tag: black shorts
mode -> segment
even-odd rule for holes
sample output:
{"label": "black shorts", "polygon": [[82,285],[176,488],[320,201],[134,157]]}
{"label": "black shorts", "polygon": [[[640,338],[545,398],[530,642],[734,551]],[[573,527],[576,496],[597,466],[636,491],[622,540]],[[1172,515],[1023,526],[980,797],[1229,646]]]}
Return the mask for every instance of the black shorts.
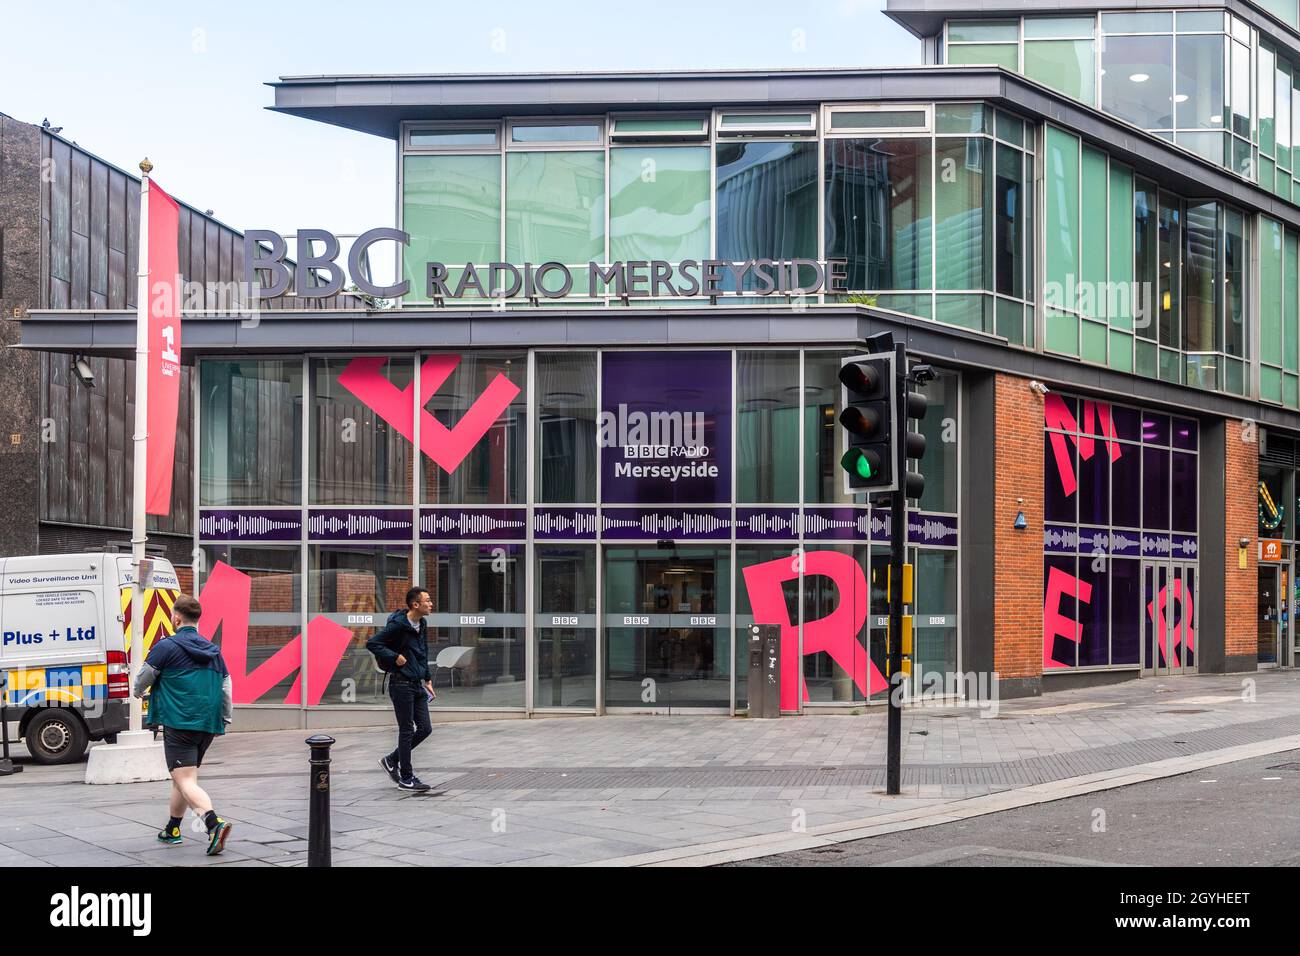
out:
{"label": "black shorts", "polygon": [[168,728],[164,727],[163,731],[164,753],[168,771],[184,767],[200,767],[205,754],[215,735],[207,732]]}

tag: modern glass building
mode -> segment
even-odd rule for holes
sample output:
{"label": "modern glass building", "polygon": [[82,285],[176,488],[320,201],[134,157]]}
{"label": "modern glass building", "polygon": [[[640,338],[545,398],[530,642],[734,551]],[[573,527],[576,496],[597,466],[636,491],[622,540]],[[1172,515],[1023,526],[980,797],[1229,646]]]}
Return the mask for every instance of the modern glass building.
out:
{"label": "modern glass building", "polygon": [[[365,643],[413,581],[429,588],[439,714],[463,717],[634,711],[742,712],[747,707],[745,628],[754,621],[783,625],[785,710],[855,709],[884,699],[884,568],[892,534],[905,534],[916,573],[914,691],[961,698],[996,677],[1003,697],[1150,675],[1294,664],[1298,638],[1290,623],[1300,422],[1300,129],[1300,38],[1294,9],[1239,3],[1113,11],[1008,1],[978,12],[928,0],[890,0],[886,12],[921,38],[926,66],[792,71],[281,78],[272,109],[393,140],[398,161],[394,209],[375,209],[374,225],[401,229],[399,275],[407,285],[363,308],[266,313],[254,324],[207,312],[185,316],[185,354],[196,365],[196,579],[226,611],[220,638],[242,664],[235,691],[246,726],[289,726],[390,720]],[[838,366],[884,329],[940,371],[927,390],[925,489],[903,529],[841,486]],[[22,328],[27,347],[126,355],[133,342],[133,314],[33,312]]]}

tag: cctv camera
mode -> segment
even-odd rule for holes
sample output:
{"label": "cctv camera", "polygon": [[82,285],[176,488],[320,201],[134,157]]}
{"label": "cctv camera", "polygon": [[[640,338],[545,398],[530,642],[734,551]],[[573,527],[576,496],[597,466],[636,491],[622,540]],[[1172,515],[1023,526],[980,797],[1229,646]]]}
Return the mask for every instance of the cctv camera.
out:
{"label": "cctv camera", "polygon": [[1044,395],[1048,394],[1050,390],[1048,386],[1042,382],[1037,380],[1031,380],[1029,387],[1040,395]]}

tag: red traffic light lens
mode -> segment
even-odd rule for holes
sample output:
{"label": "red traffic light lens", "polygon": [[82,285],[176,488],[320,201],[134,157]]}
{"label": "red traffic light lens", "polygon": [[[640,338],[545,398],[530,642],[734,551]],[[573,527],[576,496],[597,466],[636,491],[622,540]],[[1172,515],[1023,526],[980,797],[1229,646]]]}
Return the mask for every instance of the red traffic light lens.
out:
{"label": "red traffic light lens", "polygon": [[840,423],[850,432],[858,436],[866,438],[875,437],[881,428],[882,424],[881,416],[875,408],[856,406],[848,406],[839,417]]}
{"label": "red traffic light lens", "polygon": [[880,384],[880,374],[876,366],[865,363],[850,363],[840,367],[839,378],[842,384],[852,391],[863,393],[874,393]]}

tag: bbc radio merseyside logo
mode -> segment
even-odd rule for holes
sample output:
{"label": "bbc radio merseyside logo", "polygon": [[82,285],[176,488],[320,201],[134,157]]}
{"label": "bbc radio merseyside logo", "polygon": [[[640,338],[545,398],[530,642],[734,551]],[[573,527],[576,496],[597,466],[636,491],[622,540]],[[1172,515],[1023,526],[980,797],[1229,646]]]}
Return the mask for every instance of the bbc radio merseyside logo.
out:
{"label": "bbc radio merseyside logo", "polygon": [[[628,410],[628,405],[620,403],[615,411],[602,411],[599,417],[598,443],[601,448],[620,448],[624,460],[614,462],[614,478],[665,478],[671,483],[683,478],[716,478],[719,473],[718,465],[708,461],[712,449],[705,443],[706,413],[699,411],[645,412]],[[683,463],[659,464],[641,463],[647,461],[665,462],[673,460]]]}
{"label": "bbc radio merseyside logo", "polygon": [[105,893],[81,892],[78,886],[73,885],[68,893],[56,893],[51,898],[50,926],[57,928],[94,928],[129,927],[135,937],[148,936],[151,932],[151,893]]}

